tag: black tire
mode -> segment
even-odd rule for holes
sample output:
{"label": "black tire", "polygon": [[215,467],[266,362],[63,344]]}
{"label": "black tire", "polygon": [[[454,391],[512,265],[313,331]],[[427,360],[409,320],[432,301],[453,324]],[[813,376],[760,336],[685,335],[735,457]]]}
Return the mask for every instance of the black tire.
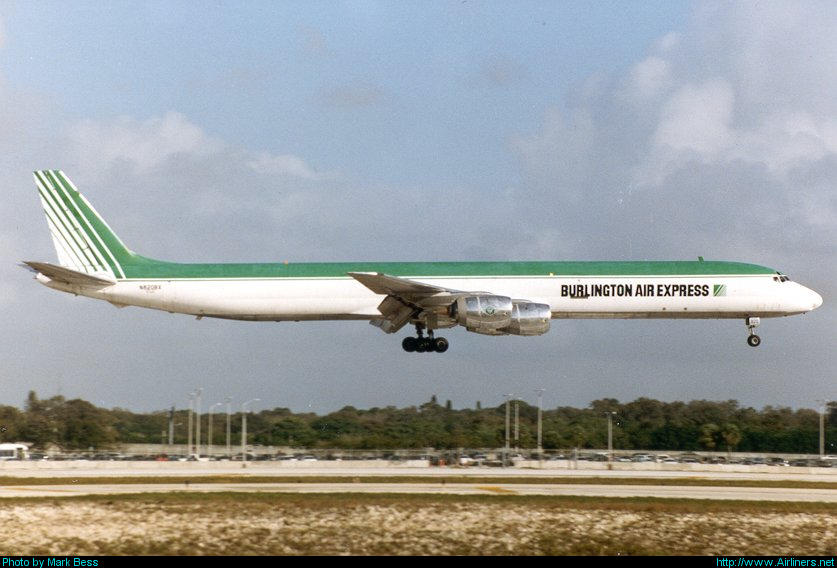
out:
{"label": "black tire", "polygon": [[417,339],[413,337],[405,337],[402,342],[402,348],[407,352],[415,352],[417,348]]}
{"label": "black tire", "polygon": [[438,337],[434,341],[433,347],[435,351],[439,353],[443,353],[448,350],[449,346],[449,341],[442,337]]}
{"label": "black tire", "polygon": [[751,347],[756,347],[760,345],[761,341],[760,337],[757,335],[753,334],[748,337],[747,342]]}
{"label": "black tire", "polygon": [[416,352],[422,353],[428,351],[430,347],[430,341],[426,338],[418,338],[416,345]]}

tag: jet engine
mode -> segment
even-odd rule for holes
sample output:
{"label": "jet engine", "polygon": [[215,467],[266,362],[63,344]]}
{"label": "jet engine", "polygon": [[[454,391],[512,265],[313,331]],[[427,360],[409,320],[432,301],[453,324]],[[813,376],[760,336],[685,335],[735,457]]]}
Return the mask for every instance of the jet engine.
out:
{"label": "jet engine", "polygon": [[513,300],[503,296],[485,295],[463,297],[459,298],[451,307],[451,317],[472,332],[488,335],[504,335],[511,334],[525,336],[540,335],[546,333],[550,329],[551,311],[549,305],[519,300]]}
{"label": "jet engine", "polygon": [[490,295],[483,296],[470,296],[458,298],[451,308],[451,316],[460,324],[470,331],[487,335],[502,335],[507,332],[501,330],[511,324],[513,305],[511,299],[507,297]]}
{"label": "jet engine", "polygon": [[550,327],[551,313],[550,305],[523,301],[513,301],[513,309],[510,325],[502,331],[511,334],[525,336],[541,335],[549,331]]}

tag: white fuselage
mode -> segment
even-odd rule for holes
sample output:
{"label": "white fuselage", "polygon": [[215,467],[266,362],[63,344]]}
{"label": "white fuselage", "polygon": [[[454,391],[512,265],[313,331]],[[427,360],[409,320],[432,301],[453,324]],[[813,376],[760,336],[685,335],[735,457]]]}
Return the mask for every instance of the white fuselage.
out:
{"label": "white fuselage", "polygon": [[[424,277],[418,275],[407,277],[411,280],[456,290],[485,290],[491,293],[550,305],[553,318],[730,318],[786,316],[810,311],[821,304],[822,299],[817,293],[794,282],[784,281],[773,275],[744,275],[637,277],[614,276],[600,277],[533,276],[449,277]],[[374,319],[382,317],[377,307],[386,296],[374,293],[351,277],[294,278],[128,279],[103,287],[73,285],[51,280],[40,274],[38,280],[54,289],[107,301],[119,306],[130,305],[200,316],[263,321]]]}

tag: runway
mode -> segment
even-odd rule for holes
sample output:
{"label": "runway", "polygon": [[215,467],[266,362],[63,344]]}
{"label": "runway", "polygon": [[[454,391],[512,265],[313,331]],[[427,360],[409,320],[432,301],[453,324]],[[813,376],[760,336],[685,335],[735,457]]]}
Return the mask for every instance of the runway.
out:
{"label": "runway", "polygon": [[[389,493],[435,495],[519,495],[733,500],[837,503],[837,468],[800,468],[704,466],[662,470],[658,467],[639,467],[635,464],[608,469],[604,463],[598,468],[573,469],[567,461],[564,467],[539,467],[539,462],[529,462],[528,467],[435,467],[379,461],[333,462],[257,462],[244,464],[233,462],[91,462],[81,460],[60,462],[0,462],[0,477],[20,479],[0,483],[0,497],[44,497],[182,492],[366,493]],[[818,482],[816,487],[799,487],[799,482]],[[19,478],[33,479],[31,483]]]}
{"label": "runway", "polygon": [[837,503],[837,489],[804,489],[798,488],[649,485],[553,484],[411,483],[241,483],[185,483],[99,484],[65,484],[34,486],[0,486],[0,498],[17,497],[69,497],[73,496],[184,492],[245,492],[249,493],[268,492],[304,494],[318,493],[411,494],[439,495],[507,495],[573,496],[619,498],[644,497],[675,499],[694,499]]}

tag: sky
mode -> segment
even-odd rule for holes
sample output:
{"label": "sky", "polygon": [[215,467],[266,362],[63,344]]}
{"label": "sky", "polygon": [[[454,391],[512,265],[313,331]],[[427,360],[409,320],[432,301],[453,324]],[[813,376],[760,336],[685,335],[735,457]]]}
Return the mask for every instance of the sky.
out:
{"label": "sky", "polygon": [[[0,247],[0,404],[22,406],[28,390],[138,411],[187,407],[190,391],[202,387],[204,408],[230,397],[237,403],[257,397],[253,410],[280,407],[324,413],[349,405],[359,408],[418,405],[435,396],[459,409],[499,404],[509,392],[533,404],[542,387],[545,407],[585,406],[594,399],[737,400],[744,406],[816,407],[818,400],[836,400],[835,298],[837,275],[837,72],[837,9],[832,2],[328,2],[73,2],[0,0]],[[193,318],[73,297],[40,286],[17,264],[23,260],[56,260],[30,172],[50,168],[63,169],[130,248],[149,257],[190,262],[521,260],[729,260],[771,266],[823,295],[824,306],[806,315],[762,321],[760,348],[747,347],[744,321],[555,320],[549,333],[538,337],[485,337],[457,328],[444,333],[453,345],[445,355],[404,354],[399,343],[408,330],[390,336],[363,322],[251,323]]]}

